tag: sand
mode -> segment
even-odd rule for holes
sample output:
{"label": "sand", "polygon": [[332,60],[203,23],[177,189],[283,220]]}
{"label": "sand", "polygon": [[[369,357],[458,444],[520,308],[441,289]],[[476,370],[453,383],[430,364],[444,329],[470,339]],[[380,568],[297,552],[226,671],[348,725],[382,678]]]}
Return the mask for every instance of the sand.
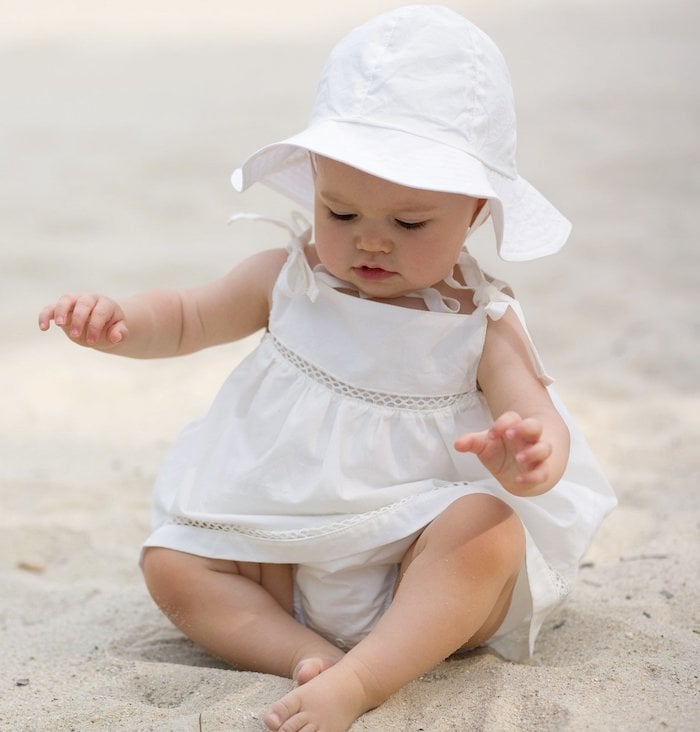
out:
{"label": "sand", "polygon": [[[57,331],[42,335],[35,326],[37,309],[65,291],[88,289],[122,295],[147,287],[190,285],[214,277],[254,250],[283,243],[283,232],[250,223],[227,227],[228,214],[240,209],[287,215],[288,203],[264,189],[237,197],[228,186],[228,174],[252,149],[297,130],[306,118],[320,65],[332,43],[353,25],[396,2],[102,2],[5,0],[0,27],[0,146],[2,150],[0,268],[3,395],[0,416],[0,728],[14,731],[121,730],[261,730],[261,712],[291,686],[289,680],[227,669],[183,638],[156,610],[144,589],[137,563],[141,542],[148,533],[150,488],[164,452],[181,427],[206,408],[223,379],[255,339],[176,360],[153,363],[114,358],[74,347]],[[485,240],[475,252],[493,273],[511,282],[524,304],[533,333],[558,389],[590,439],[621,501],[599,532],[581,571],[581,581],[564,609],[546,622],[532,662],[516,665],[486,651],[443,664],[358,721],[352,730],[403,732],[462,730],[695,730],[698,718],[698,541],[700,304],[697,233],[700,228],[700,99],[697,3],[690,1],[450,2],[493,35],[509,60],[516,87],[521,171],[556,202],[575,223],[571,242],[561,254],[540,262],[505,266]]]}

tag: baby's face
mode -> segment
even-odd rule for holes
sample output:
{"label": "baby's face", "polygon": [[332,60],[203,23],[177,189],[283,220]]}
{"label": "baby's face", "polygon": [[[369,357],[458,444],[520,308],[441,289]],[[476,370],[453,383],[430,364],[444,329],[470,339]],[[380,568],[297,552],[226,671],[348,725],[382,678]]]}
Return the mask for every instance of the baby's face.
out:
{"label": "baby's face", "polygon": [[372,298],[395,298],[416,290],[435,285],[452,273],[468,229],[478,210],[480,200],[462,195],[409,188],[373,176],[341,163],[326,158],[316,157],[315,237],[318,257],[331,274],[354,285]]}

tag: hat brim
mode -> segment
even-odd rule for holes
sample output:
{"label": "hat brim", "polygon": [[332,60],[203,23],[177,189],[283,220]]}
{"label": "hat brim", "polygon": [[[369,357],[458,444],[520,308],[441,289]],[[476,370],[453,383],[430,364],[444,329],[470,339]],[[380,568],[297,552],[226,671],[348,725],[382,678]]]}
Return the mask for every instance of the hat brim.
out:
{"label": "hat brim", "polygon": [[[562,248],[568,239],[572,228],[570,221],[565,217],[533,186],[525,179],[519,175],[515,180],[502,176],[494,171],[488,171],[489,178],[501,207],[501,214],[497,219],[494,215],[494,224],[500,257],[507,261],[525,261],[539,258],[556,253]],[[493,200],[490,207],[494,208]],[[499,226],[504,227],[499,232]]]}
{"label": "hat brim", "polygon": [[324,120],[287,139],[261,148],[230,176],[233,186],[239,193],[259,181],[311,211],[314,205],[314,175],[309,152],[344,163],[369,174],[411,188],[455,193],[488,200],[499,254],[505,260],[518,261],[536,258],[553,253],[563,246],[570,231],[570,223],[537,191],[520,176],[514,179],[490,169],[469,152],[409,132],[339,120]]}

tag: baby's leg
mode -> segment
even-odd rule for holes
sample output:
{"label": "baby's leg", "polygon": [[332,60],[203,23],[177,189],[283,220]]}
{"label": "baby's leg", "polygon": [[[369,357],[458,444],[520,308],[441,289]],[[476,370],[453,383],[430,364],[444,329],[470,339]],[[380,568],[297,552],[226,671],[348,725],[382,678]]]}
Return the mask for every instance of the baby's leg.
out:
{"label": "baby's leg", "polygon": [[456,501],[429,525],[406,554],[392,604],[369,635],[334,666],[291,692],[273,706],[265,719],[268,729],[285,732],[304,731],[345,732],[359,715],[381,703],[403,686],[435,666],[459,648],[475,646],[485,642],[497,629],[508,610],[512,590],[524,559],[524,535],[521,523],[509,507],[492,496],[480,494],[463,497]]}
{"label": "baby's leg", "polygon": [[215,655],[240,668],[291,677],[295,670],[307,680],[313,676],[310,670],[319,664],[308,659],[321,659],[321,665],[329,666],[345,654],[329,642],[296,621],[293,616],[293,579],[291,565],[262,564],[211,559],[162,548],[151,547],[145,550],[143,561],[144,574],[148,588],[155,601],[172,622],[192,640]]}

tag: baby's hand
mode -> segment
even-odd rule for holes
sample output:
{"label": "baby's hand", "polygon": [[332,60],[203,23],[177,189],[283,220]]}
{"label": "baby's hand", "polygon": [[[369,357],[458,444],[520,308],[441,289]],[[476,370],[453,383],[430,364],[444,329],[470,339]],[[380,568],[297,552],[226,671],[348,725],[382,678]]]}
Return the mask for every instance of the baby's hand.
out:
{"label": "baby's hand", "polygon": [[514,412],[506,412],[497,419],[489,430],[461,435],[455,442],[455,447],[458,451],[474,453],[488,470],[496,477],[506,490],[517,495],[532,495],[538,493],[538,486],[549,481],[550,473],[547,462],[552,453],[552,445],[542,440],[543,427],[539,419],[529,418],[524,419]]}
{"label": "baby's hand", "polygon": [[48,331],[52,319],[70,339],[81,345],[103,350],[110,349],[123,341],[128,333],[124,312],[117,302],[107,297],[99,295],[63,295],[55,305],[49,305],[41,310],[38,320],[41,331]]}

